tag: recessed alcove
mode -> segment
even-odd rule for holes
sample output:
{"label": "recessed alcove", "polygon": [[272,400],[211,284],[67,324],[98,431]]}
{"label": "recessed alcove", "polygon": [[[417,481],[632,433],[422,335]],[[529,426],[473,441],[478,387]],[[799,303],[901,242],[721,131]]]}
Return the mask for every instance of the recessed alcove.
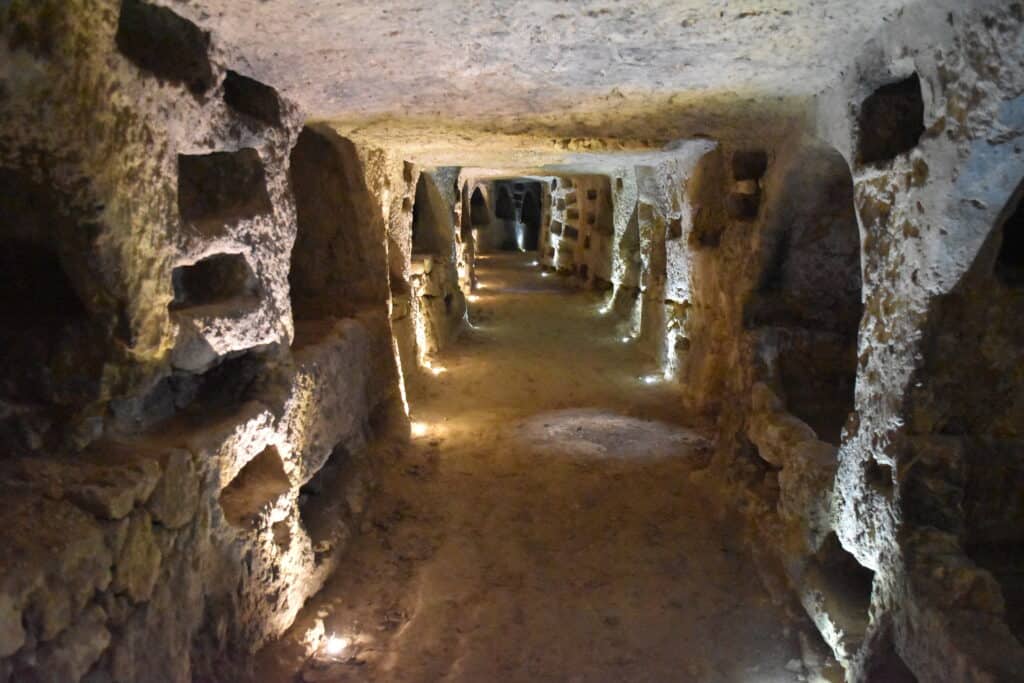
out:
{"label": "recessed alcove", "polygon": [[816,586],[823,598],[821,605],[831,619],[841,627],[844,637],[863,638],[868,628],[874,577],[874,572],[863,566],[842,545],[833,531],[822,542],[810,561],[809,568]]}
{"label": "recessed alcove", "polygon": [[486,201],[480,188],[476,187],[472,193],[470,202],[471,214],[471,223],[475,226],[484,226],[490,223],[490,215],[488,210]]}
{"label": "recessed alcove", "polygon": [[516,216],[516,210],[514,201],[507,185],[501,184],[496,187],[497,195],[497,201],[495,207],[495,217],[504,220],[514,220]]}
{"label": "recessed alcove", "polygon": [[122,0],[116,38],[116,44],[121,53],[142,69],[162,79],[184,85],[195,95],[201,95],[214,85],[214,77],[208,54],[210,47],[209,34],[171,10],[167,8],[139,0]]}
{"label": "recessed alcove", "polygon": [[412,213],[412,255],[442,255],[447,241],[448,224],[440,194],[426,173],[421,173],[418,179]]}
{"label": "recessed alcove", "polygon": [[120,300],[107,286],[111,279],[101,276],[95,240],[105,227],[72,206],[72,197],[53,183],[38,180],[29,169],[0,168],[0,265],[0,446],[6,451],[0,459],[55,448],[76,413],[101,395],[105,364],[131,343],[130,322]]}
{"label": "recessed alcove", "polygon": [[267,446],[244,466],[226,487],[221,490],[219,501],[225,519],[233,526],[240,529],[249,529],[260,514],[290,490],[291,485],[284,468],[283,460],[275,446]]}
{"label": "recessed alcove", "polygon": [[858,117],[858,137],[857,160],[859,164],[884,163],[916,147],[925,130],[924,123],[924,106],[920,80],[916,72],[907,77],[879,87],[862,103]]}
{"label": "recessed alcove", "polygon": [[227,105],[250,120],[262,125],[275,126],[281,126],[280,101],[277,92],[272,88],[256,80],[233,71],[229,70],[225,76],[223,87],[224,91],[224,100]]}
{"label": "recessed alcove", "polygon": [[542,215],[539,183],[531,183],[528,191],[525,192],[521,214],[523,226],[522,248],[527,251],[534,251],[538,248],[542,219]]}
{"label": "recessed alcove", "polygon": [[1016,288],[1024,287],[1024,182],[1018,188],[1011,200],[1009,212],[1002,224],[1000,231],[1001,235],[1000,245],[995,270],[997,276],[1006,285]]}
{"label": "recessed alcove", "polygon": [[[365,308],[384,311],[390,290],[389,264],[384,240],[377,235],[383,231],[383,220],[362,174],[362,167],[354,145],[327,127],[306,125],[290,155],[289,182],[295,199],[297,223],[296,239],[292,250],[288,278],[293,315],[296,320],[312,321],[337,316],[347,316]],[[398,256],[402,252],[396,248],[391,253]]]}
{"label": "recessed alcove", "polygon": [[300,519],[310,539],[316,563],[321,563],[335,551],[347,532],[344,526],[350,515],[345,495],[345,490],[354,473],[354,464],[347,448],[342,444],[338,444],[332,450],[324,464],[310,480],[300,488],[298,500]]}
{"label": "recessed alcove", "polygon": [[732,157],[732,171],[733,179],[737,181],[758,180],[765,174],[768,166],[768,154],[763,150],[741,150],[735,152]]}
{"label": "recessed alcove", "polygon": [[178,208],[183,221],[196,227],[202,234],[215,235],[223,233],[226,227],[241,221],[272,213],[273,207],[267,190],[264,166],[256,149],[244,148],[233,152],[216,152],[199,155],[178,154]]}
{"label": "recessed alcove", "polygon": [[172,275],[174,298],[169,306],[172,311],[180,311],[215,305],[242,306],[260,295],[258,282],[245,255],[236,253],[225,253],[206,257],[193,264],[180,266],[173,270]]}
{"label": "recessed alcove", "polygon": [[853,200],[853,180],[844,158],[834,149],[813,145],[803,149],[780,182],[784,185],[770,209],[771,220],[764,226],[759,284],[744,308],[744,323],[748,328],[765,327],[777,328],[781,345],[777,360],[785,395],[786,409],[809,424],[822,440],[838,445],[843,424],[853,407],[857,360],[857,336],[862,312],[861,293],[860,236]]}

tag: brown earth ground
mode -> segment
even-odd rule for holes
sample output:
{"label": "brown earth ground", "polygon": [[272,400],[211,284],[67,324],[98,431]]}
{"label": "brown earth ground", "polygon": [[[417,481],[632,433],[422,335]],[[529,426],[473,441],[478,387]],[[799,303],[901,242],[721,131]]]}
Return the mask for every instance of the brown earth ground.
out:
{"label": "brown earth ground", "polygon": [[[610,317],[601,313],[597,295],[579,291],[561,277],[531,268],[532,255],[494,255],[479,261],[480,291],[470,310],[474,326],[436,360],[447,372],[409,391],[413,420],[426,430],[409,445],[386,448],[377,495],[340,571],[304,609],[290,632],[260,653],[255,672],[259,681],[486,682],[698,682],[777,683],[802,680],[798,637],[784,609],[772,603],[742,542],[738,520],[721,515],[688,475],[707,464],[711,448],[706,429],[679,413],[680,398],[671,385],[641,381],[653,369]],[[304,641],[323,621],[325,634],[349,639],[350,645],[338,657],[311,650]]]}

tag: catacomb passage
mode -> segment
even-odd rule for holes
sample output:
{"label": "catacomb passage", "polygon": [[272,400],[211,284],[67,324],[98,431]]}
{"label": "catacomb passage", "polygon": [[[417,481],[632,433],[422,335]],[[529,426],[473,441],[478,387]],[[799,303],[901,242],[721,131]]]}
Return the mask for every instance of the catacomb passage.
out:
{"label": "catacomb passage", "polygon": [[671,683],[1003,683],[1024,680],[1024,213],[1024,5],[1014,0],[780,0],[776,2],[637,2],[404,3],[196,0],[0,0],[0,639],[0,683],[628,682]]}

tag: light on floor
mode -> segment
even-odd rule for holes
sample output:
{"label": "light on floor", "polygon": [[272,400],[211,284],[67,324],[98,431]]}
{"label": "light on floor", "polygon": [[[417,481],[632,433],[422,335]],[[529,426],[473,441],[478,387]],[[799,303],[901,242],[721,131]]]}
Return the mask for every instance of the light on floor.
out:
{"label": "light on floor", "polygon": [[633,339],[629,336],[625,336],[621,338],[621,342],[624,343],[630,343]]}
{"label": "light on floor", "polygon": [[649,385],[658,383],[664,379],[663,375],[653,374],[651,375],[647,375],[642,377],[641,379],[644,383]]}
{"label": "light on floor", "polygon": [[426,423],[420,422],[412,422],[411,427],[411,432],[413,437],[422,437],[428,434],[429,429]]}
{"label": "light on floor", "polygon": [[328,656],[335,657],[342,655],[349,646],[350,642],[348,638],[336,636],[332,634],[326,641],[324,647],[324,651]]}
{"label": "light on floor", "polygon": [[547,277],[551,274],[549,272],[545,271],[541,272],[541,274],[542,277]]}
{"label": "light on floor", "polygon": [[471,294],[466,297],[469,302],[474,303],[478,302],[480,298],[479,296],[474,294]]}
{"label": "light on floor", "polygon": [[437,376],[448,371],[444,366],[431,365],[427,368],[433,375]]}
{"label": "light on floor", "polygon": [[539,265],[539,262],[535,260],[533,261],[531,261],[528,265],[535,267]]}

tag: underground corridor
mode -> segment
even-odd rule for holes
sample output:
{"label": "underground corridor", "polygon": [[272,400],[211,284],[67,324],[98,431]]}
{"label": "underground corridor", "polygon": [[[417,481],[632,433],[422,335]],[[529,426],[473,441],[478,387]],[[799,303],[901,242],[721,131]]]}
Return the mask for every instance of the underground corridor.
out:
{"label": "underground corridor", "polygon": [[1024,680],[1024,251],[1024,6],[995,0],[692,2],[361,3],[350,0],[0,0],[0,544],[0,683],[1001,683]]}

